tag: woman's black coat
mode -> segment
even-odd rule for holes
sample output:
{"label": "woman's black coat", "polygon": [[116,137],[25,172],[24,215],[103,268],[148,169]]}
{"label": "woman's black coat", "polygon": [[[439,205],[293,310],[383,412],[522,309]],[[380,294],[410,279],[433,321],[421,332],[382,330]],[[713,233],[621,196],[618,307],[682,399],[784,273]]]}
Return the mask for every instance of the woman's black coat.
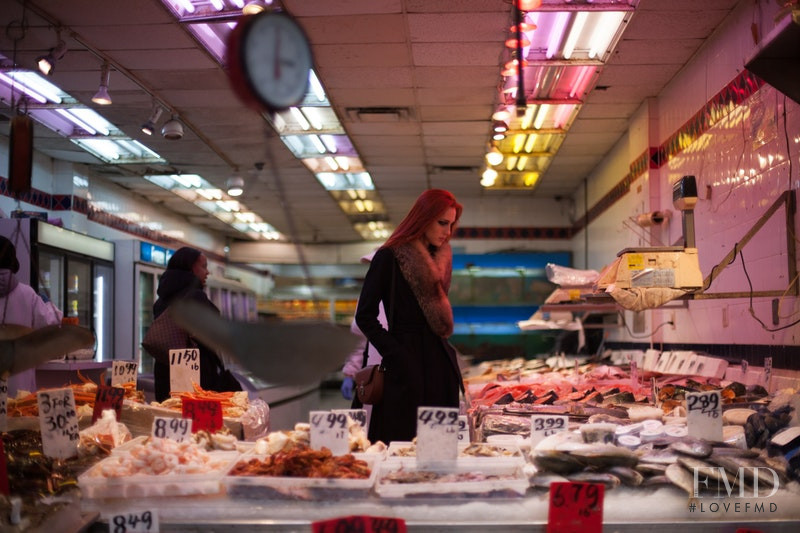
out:
{"label": "woman's black coat", "polygon": [[[403,276],[391,249],[383,248],[376,252],[366,275],[359,299],[355,317],[357,325],[382,356],[386,369],[383,402],[373,406],[369,427],[369,438],[372,442],[411,441],[416,435],[417,408],[421,406],[432,407],[458,407],[461,379],[455,351],[445,339],[433,333],[411,288]],[[384,301],[389,327],[388,333],[378,321],[378,303]]]}

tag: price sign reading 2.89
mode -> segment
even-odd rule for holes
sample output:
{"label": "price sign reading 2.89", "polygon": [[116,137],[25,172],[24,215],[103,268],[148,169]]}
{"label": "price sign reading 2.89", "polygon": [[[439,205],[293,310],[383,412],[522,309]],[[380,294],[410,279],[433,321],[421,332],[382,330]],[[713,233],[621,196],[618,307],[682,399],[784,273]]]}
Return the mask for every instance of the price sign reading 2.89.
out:
{"label": "price sign reading 2.89", "polygon": [[318,450],[322,448],[327,448],[335,455],[342,455],[349,452],[349,442],[348,415],[342,412],[322,411],[311,411],[309,415],[310,429],[310,444],[312,448]]}
{"label": "price sign reading 2.89", "polygon": [[705,392],[691,393],[686,394],[687,424],[690,437],[712,441],[722,441],[722,404],[720,391],[703,391]]}
{"label": "price sign reading 2.89", "polygon": [[455,461],[457,457],[459,426],[459,410],[455,408],[427,407],[419,407],[417,417],[417,462],[422,465],[444,461]]}
{"label": "price sign reading 2.89", "polygon": [[109,533],[157,533],[159,529],[158,515],[155,511],[145,510],[141,511],[125,512],[108,516],[109,529]]}
{"label": "price sign reading 2.89", "polygon": [[602,533],[602,523],[604,488],[603,484],[564,482],[554,482],[550,485],[547,533],[557,533],[579,531],[583,533]]}
{"label": "price sign reading 2.89", "polygon": [[564,415],[531,415],[531,445],[534,446],[539,443],[542,439],[551,435],[568,429],[568,416]]}
{"label": "price sign reading 2.89", "polygon": [[200,354],[199,349],[194,348],[188,349],[169,350],[170,370],[170,392],[193,392],[195,383],[200,384]]}

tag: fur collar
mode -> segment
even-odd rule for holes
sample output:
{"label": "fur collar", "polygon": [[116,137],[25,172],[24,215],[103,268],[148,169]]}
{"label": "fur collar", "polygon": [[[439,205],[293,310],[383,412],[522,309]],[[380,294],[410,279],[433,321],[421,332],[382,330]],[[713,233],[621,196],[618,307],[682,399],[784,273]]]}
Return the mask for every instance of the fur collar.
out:
{"label": "fur collar", "polygon": [[452,252],[449,244],[444,245],[436,250],[433,257],[421,241],[417,240],[392,248],[403,276],[411,288],[433,332],[444,338],[449,337],[453,331],[453,312],[447,294],[450,286],[452,265]]}

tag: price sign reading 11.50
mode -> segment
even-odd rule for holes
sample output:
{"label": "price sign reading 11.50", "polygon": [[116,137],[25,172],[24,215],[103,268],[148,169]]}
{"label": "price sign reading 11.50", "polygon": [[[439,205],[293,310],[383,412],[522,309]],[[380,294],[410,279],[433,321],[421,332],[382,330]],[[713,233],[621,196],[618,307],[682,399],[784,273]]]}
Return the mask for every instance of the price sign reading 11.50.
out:
{"label": "price sign reading 11.50", "polygon": [[190,349],[169,350],[170,368],[170,392],[194,392],[193,383],[200,384],[200,354],[199,349],[194,348]]}
{"label": "price sign reading 11.50", "polygon": [[458,447],[459,421],[459,408],[423,407],[419,407],[417,418],[417,462],[421,465],[446,461],[455,461],[457,457]]}
{"label": "price sign reading 11.50", "polygon": [[687,424],[689,435],[694,438],[717,442],[723,441],[722,425],[722,404],[720,391],[706,391],[695,393],[686,393]]}
{"label": "price sign reading 11.50", "polygon": [[333,455],[343,455],[349,453],[349,442],[348,415],[341,412],[336,413],[331,411],[311,411],[309,415],[310,429],[310,444],[313,449],[318,450],[323,448],[328,448]]}

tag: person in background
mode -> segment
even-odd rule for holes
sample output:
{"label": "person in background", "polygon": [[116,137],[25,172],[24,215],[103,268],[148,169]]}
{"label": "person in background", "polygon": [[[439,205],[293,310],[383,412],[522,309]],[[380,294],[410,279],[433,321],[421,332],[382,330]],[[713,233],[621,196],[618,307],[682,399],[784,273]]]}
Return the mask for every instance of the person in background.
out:
{"label": "person in background", "polygon": [[[51,302],[45,302],[30,286],[19,281],[16,277],[19,267],[19,263],[14,244],[6,237],[0,235],[0,325],[15,325],[30,328],[35,330],[50,325],[56,325],[61,323],[63,313]],[[8,397],[13,398],[21,391],[33,392],[37,391],[35,375],[35,369],[30,369],[8,377]]]}
{"label": "person in background", "polygon": [[[369,438],[371,442],[411,441],[416,435],[417,407],[459,407],[459,392],[464,390],[456,351],[446,340],[453,333],[453,315],[448,296],[452,272],[452,253],[449,242],[462,212],[462,207],[450,192],[440,189],[429,189],[422,193],[386,242],[376,252],[364,280],[355,315],[356,324],[381,355],[386,370],[383,401],[373,406],[369,427]],[[379,305],[381,301],[386,309],[388,331],[379,321]]]}
{"label": "person in background", "polygon": [[[157,292],[158,298],[153,306],[154,319],[161,315],[175,301],[181,299],[189,299],[211,307],[219,314],[219,309],[209,300],[203,288],[209,274],[207,257],[198,250],[190,247],[182,247],[175,252],[168,262],[166,270],[160,278]],[[202,389],[220,392],[241,390],[241,387],[225,368],[217,354],[210,348],[198,342],[200,353],[200,385]],[[154,361],[154,377],[155,399],[160,402],[170,397],[170,382],[169,365]]]}
{"label": "person in background", "polygon": [[[354,318],[351,325],[351,331],[359,337],[359,343],[350,355],[344,365],[342,371],[344,378],[341,387],[342,397],[348,400],[354,400],[352,408],[361,408],[362,406],[354,396],[355,388],[354,377],[357,372],[364,367],[364,362],[363,357],[364,351],[367,346],[367,340],[363,333],[358,327]],[[372,344],[369,345],[368,359],[366,365],[380,364],[381,360],[380,354]],[[379,320],[383,327],[387,327],[386,317],[382,302],[379,306]],[[369,265],[375,253],[374,251],[361,257],[361,262]],[[371,406],[367,405],[363,406],[367,411],[367,416],[371,415]]]}

